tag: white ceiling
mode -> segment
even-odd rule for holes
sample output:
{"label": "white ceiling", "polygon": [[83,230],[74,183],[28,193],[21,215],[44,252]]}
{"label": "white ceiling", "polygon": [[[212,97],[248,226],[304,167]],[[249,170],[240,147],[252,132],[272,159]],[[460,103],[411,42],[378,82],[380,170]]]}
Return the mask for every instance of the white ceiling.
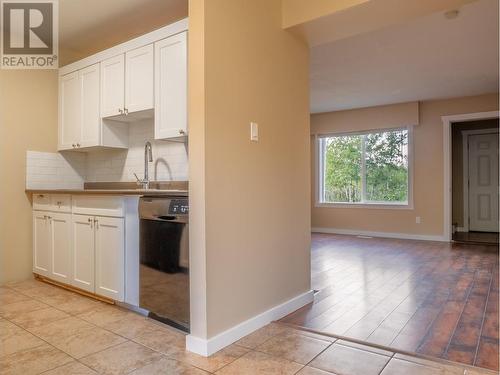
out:
{"label": "white ceiling", "polygon": [[479,0],[472,3],[462,6],[458,18],[447,20],[441,12],[415,20],[410,23],[352,37],[312,48],[310,80],[311,90],[311,112],[315,113],[403,102],[474,95],[493,92],[498,92],[499,76],[498,54],[499,42],[498,33],[499,9],[498,0]]}
{"label": "white ceiling", "polygon": [[59,41],[61,66],[153,30],[182,18],[187,17],[188,13],[188,0],[59,0]]}

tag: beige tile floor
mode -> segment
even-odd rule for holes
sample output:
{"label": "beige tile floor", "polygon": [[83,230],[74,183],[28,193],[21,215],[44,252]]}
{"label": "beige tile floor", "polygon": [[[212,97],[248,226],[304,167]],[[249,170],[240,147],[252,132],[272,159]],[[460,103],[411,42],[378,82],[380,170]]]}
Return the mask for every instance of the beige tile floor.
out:
{"label": "beige tile floor", "polygon": [[494,374],[480,369],[465,368],[454,364],[421,359],[292,328],[282,324],[272,323],[208,358],[203,357],[184,351],[185,338],[184,334],[144,317],[118,307],[95,301],[91,299],[36,280],[0,285],[0,374],[45,374],[50,375],[123,374],[144,375],[167,374],[277,374],[324,375],[332,374],[345,375],[417,375]]}

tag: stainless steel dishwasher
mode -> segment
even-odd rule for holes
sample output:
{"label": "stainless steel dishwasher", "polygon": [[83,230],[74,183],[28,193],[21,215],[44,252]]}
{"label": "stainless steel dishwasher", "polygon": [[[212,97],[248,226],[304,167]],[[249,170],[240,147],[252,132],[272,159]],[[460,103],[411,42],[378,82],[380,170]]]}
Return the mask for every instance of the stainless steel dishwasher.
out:
{"label": "stainless steel dishwasher", "polygon": [[139,272],[140,288],[139,303],[140,307],[149,311],[149,316],[180,329],[189,332],[189,227],[188,219],[189,215],[188,197],[175,196],[145,196],[140,198],[139,205],[140,227],[140,268]]}

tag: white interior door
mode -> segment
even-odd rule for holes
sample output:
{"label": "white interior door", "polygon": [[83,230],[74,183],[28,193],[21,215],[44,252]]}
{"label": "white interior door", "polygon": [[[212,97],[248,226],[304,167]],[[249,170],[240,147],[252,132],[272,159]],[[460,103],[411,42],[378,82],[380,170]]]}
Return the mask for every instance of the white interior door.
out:
{"label": "white interior door", "polygon": [[127,52],[125,57],[126,63],[126,76],[125,103],[125,107],[129,113],[145,110],[152,109],[154,105],[153,94],[154,96],[154,46],[152,44]]}
{"label": "white interior door", "polygon": [[71,263],[72,248],[71,243],[71,214],[52,213],[50,214],[51,230],[51,251],[52,267],[50,277],[55,280],[63,283],[70,284],[72,279],[71,274],[72,270]]}
{"label": "white interior door", "polygon": [[123,301],[124,293],[124,223],[123,218],[96,217],[95,230],[96,282],[95,293],[118,301]]}
{"label": "white interior door", "polygon": [[50,224],[47,212],[39,211],[33,211],[33,272],[43,276],[50,276],[51,255],[50,232]]}
{"label": "white interior door", "polygon": [[95,247],[94,234],[94,217],[85,215],[72,215],[73,251],[72,261],[73,265],[72,269],[73,277],[73,285],[81,289],[94,293],[95,287],[95,275],[94,277],[95,268],[94,264],[95,258],[94,251]]}
{"label": "white interior door", "polygon": [[499,166],[498,162],[499,152],[498,132],[497,133],[485,134],[469,135],[468,139],[469,153],[468,157],[469,173],[469,230],[474,231],[495,232],[499,232],[499,212],[498,208],[499,186]]}

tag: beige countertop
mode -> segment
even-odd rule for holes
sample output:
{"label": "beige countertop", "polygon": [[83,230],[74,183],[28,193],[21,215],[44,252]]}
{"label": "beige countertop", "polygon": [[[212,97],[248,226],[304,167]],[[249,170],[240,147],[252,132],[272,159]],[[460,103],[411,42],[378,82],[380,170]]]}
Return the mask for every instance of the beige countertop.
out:
{"label": "beige countertop", "polygon": [[187,181],[171,181],[167,182],[151,182],[151,189],[143,189],[138,187],[136,183],[124,182],[112,182],[90,183],[85,183],[83,189],[26,189],[26,192],[36,194],[89,194],[112,195],[143,195],[154,196],[163,195],[188,196],[188,185]]}
{"label": "beige countertop", "polygon": [[26,189],[26,192],[36,194],[87,194],[110,195],[146,195],[150,196],[161,195],[188,196],[188,190],[180,190],[158,189]]}

